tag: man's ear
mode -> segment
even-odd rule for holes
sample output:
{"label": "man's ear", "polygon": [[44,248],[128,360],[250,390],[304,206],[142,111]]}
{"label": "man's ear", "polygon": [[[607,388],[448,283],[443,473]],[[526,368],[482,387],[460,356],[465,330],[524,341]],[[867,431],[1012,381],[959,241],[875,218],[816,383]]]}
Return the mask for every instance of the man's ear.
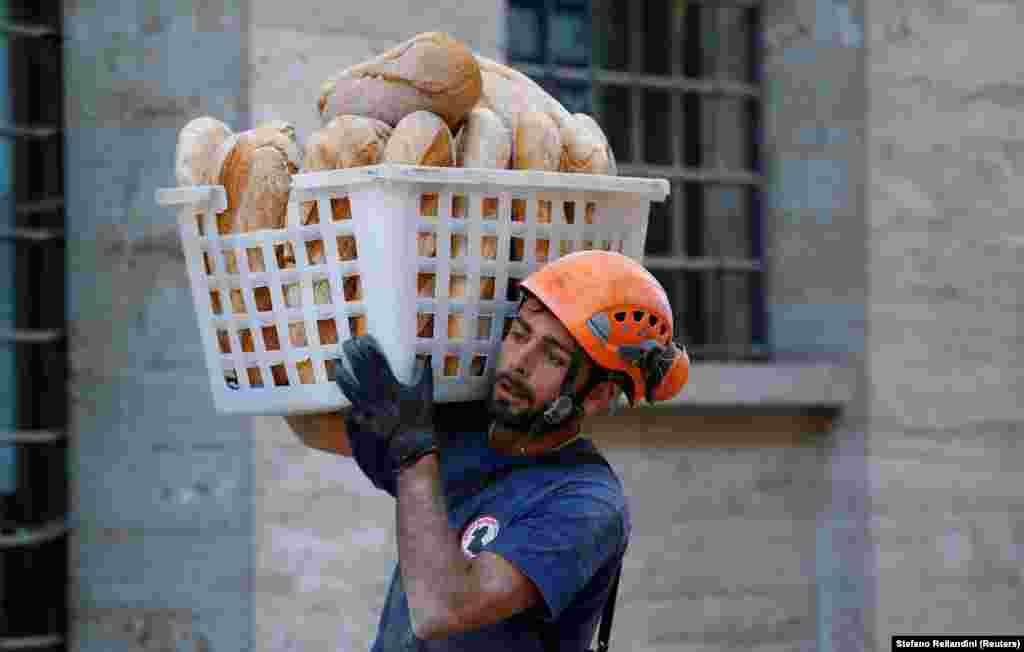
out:
{"label": "man's ear", "polygon": [[605,381],[594,387],[583,401],[583,405],[584,415],[588,417],[605,413],[617,398],[619,393],[618,385],[610,381]]}

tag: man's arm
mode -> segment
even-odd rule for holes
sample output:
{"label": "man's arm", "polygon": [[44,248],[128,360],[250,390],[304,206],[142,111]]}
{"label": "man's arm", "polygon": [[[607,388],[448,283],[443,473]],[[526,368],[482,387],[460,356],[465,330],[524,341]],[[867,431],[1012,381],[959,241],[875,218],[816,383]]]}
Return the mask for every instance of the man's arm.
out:
{"label": "man's arm", "polygon": [[331,412],[315,414],[286,416],[285,420],[294,433],[305,445],[318,450],[349,457],[353,456],[345,421],[346,414],[342,412]]}
{"label": "man's arm", "polygon": [[449,527],[446,502],[443,493],[437,455],[430,454],[399,473],[397,481],[397,530],[400,568],[407,596],[414,633],[420,639],[443,638],[498,622],[540,602],[540,595],[535,585],[512,564],[498,555],[486,552],[469,560],[462,554],[458,532]]}

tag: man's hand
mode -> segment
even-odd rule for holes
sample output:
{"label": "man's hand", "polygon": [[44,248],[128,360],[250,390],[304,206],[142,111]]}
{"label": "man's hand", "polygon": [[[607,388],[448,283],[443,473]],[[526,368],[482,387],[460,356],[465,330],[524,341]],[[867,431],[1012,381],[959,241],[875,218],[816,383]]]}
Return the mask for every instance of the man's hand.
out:
{"label": "man's hand", "polygon": [[411,385],[406,386],[396,379],[385,356],[373,336],[360,336],[345,341],[343,345],[344,356],[348,361],[351,371],[343,364],[336,367],[336,381],[342,391],[352,404],[352,420],[363,430],[379,439],[386,446],[396,469],[400,470],[438,449],[432,418],[433,404],[433,376],[430,361],[419,363]]}

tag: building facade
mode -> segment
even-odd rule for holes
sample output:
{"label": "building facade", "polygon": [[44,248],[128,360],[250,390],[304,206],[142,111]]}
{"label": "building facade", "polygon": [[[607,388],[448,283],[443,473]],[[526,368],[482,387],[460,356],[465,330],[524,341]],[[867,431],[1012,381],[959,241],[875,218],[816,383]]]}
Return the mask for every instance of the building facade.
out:
{"label": "building facade", "polygon": [[[1011,50],[1023,11],[1011,2],[816,0],[704,2],[608,2],[340,3],[223,0],[218,2],[68,3],[65,9],[68,295],[72,434],[71,643],[74,650],[358,650],[370,644],[395,558],[393,500],[373,489],[350,460],[305,449],[279,418],[228,418],[213,411],[172,213],[154,206],[154,190],[173,185],[173,152],[178,130],[193,116],[214,114],[239,131],[267,119],[288,119],[304,137],[320,126],[314,103],[321,80],[420,31],[443,29],[484,55],[509,62],[536,76],[570,105],[603,116],[625,173],[671,178],[673,197],[653,213],[647,255],[685,314],[681,333],[698,353],[685,397],[666,407],[637,410],[598,420],[590,430],[624,480],[636,518],[613,631],[613,650],[885,650],[893,633],[1011,633],[1019,623],[1024,532],[1013,474],[1020,461],[1022,226],[1013,218],[1021,160],[1021,95]],[[569,46],[590,39],[591,52]]]}

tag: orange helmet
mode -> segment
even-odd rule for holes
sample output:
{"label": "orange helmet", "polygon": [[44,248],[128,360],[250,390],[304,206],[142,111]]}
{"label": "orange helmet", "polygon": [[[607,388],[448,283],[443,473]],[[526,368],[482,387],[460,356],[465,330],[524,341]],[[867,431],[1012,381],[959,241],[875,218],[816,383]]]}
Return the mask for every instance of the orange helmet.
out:
{"label": "orange helmet", "polygon": [[566,255],[546,265],[526,278],[520,286],[539,300],[564,326],[595,363],[615,377],[625,376],[629,381],[625,387],[631,406],[641,397],[650,402],[669,400],[680,392],[688,381],[689,360],[685,350],[672,342],[673,326],[672,310],[665,291],[656,278],[635,260],[619,253],[596,250],[588,250]]}

